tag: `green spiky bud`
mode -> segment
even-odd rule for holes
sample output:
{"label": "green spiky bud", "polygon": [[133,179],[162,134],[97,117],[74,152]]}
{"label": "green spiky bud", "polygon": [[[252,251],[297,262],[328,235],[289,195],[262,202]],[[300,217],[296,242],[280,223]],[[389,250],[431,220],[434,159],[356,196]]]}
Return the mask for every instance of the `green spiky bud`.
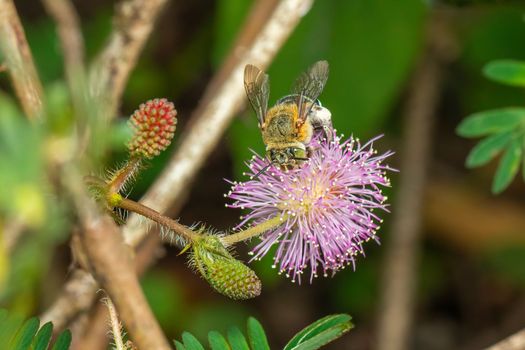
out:
{"label": "green spiky bud", "polygon": [[215,290],[224,295],[236,300],[241,300],[253,298],[261,294],[261,283],[254,271],[231,255],[220,241],[219,236],[207,235],[193,243],[192,263],[206,280]]}

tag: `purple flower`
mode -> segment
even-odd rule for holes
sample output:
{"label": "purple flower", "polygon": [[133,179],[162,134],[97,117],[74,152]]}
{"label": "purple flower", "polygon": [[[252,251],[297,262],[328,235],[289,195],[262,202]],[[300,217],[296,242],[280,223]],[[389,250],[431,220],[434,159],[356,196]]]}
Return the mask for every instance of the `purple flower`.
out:
{"label": "purple flower", "polygon": [[[311,273],[310,283],[321,269],[324,275],[333,274],[350,263],[355,267],[355,256],[360,253],[364,255],[363,243],[371,239],[379,242],[376,233],[382,220],[374,213],[374,209],[387,210],[384,203],[387,198],[381,193],[381,187],[390,185],[385,173],[391,169],[382,162],[393,153],[389,151],[379,156],[372,146],[377,137],[361,146],[358,139],[351,138],[341,143],[341,139],[334,133],[334,141],[330,142],[314,139],[310,145],[314,150],[309,160],[298,169],[284,170],[272,165],[255,179],[240,183],[235,182],[227,196],[235,201],[227,207],[246,209],[250,212],[242,220],[235,230],[247,224],[256,225],[278,215],[283,218],[283,224],[261,236],[262,240],[250,253],[254,255],[253,259],[261,259],[274,244],[278,244],[274,259],[274,267],[279,266],[280,272],[300,283],[303,272],[309,265]],[[268,165],[268,159],[255,155],[248,165],[252,176]]]}

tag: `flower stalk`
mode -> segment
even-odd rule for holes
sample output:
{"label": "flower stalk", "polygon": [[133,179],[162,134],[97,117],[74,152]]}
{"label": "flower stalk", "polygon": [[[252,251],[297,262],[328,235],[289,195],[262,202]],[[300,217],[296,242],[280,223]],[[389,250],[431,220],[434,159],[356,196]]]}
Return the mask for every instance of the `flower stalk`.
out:
{"label": "flower stalk", "polygon": [[193,242],[199,239],[201,235],[200,233],[196,232],[191,229],[168,217],[161,214],[153,209],[132,200],[121,197],[113,203],[115,207],[117,207],[134,212],[138,214],[148,218],[168,228],[189,241]]}
{"label": "flower stalk", "polygon": [[282,213],[249,228],[229,235],[221,238],[222,243],[226,246],[258,236],[268,231],[276,228],[284,223],[289,217],[289,213]]}

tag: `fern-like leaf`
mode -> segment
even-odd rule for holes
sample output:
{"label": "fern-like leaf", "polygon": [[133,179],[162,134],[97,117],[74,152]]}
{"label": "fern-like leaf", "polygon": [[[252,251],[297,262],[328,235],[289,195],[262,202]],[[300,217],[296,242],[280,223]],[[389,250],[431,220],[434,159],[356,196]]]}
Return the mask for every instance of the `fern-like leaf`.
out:
{"label": "fern-like leaf", "polygon": [[[289,341],[285,348],[287,350],[315,350],[338,338],[350,330],[353,326],[350,315],[345,314],[339,314],[325,317],[304,328]],[[216,331],[210,331],[208,335],[208,340],[211,350],[270,350],[266,335],[264,330],[260,323],[254,318],[250,317],[247,323],[247,338],[238,327],[230,327],[227,332],[226,336]],[[204,350],[202,344],[190,333],[184,332],[182,336],[182,342],[174,341],[177,350]]]}
{"label": "fern-like leaf", "polygon": [[13,314],[10,315],[6,310],[0,308],[0,344],[2,344],[2,349],[11,350],[68,350],[71,343],[71,333],[67,330],[63,331],[57,338],[52,347],[50,341],[52,335],[53,325],[49,322],[40,327],[40,320],[36,317],[31,318],[24,322],[20,316]]}

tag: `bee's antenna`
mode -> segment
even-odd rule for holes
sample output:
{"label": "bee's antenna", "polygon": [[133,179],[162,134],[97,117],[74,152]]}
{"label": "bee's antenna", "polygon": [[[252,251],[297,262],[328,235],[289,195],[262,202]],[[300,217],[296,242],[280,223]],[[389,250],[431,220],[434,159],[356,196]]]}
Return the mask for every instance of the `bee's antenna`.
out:
{"label": "bee's antenna", "polygon": [[308,159],[310,158],[297,157],[292,158],[295,160],[306,161],[310,160]]}
{"label": "bee's antenna", "polygon": [[271,163],[269,163],[261,169],[258,173],[253,176],[250,177],[250,179],[257,179],[259,176],[261,174],[269,168],[273,163],[269,162]]}

